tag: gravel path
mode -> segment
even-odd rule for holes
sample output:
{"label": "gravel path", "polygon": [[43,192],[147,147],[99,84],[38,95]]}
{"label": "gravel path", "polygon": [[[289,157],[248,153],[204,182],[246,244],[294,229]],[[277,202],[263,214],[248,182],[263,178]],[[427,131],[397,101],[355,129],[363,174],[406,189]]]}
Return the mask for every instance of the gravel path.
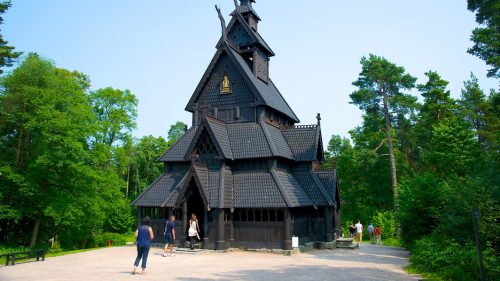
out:
{"label": "gravel path", "polygon": [[136,252],[135,247],[123,247],[105,248],[92,251],[58,257],[48,258],[43,262],[32,262],[6,267],[0,267],[0,280],[18,281],[25,280],[55,281],[88,280],[232,280],[338,280],[367,280],[419,280],[418,276],[407,275],[402,268],[407,265],[408,252],[400,248],[366,244],[362,244],[359,250],[318,250],[289,257],[275,254],[267,254],[235,250],[227,253],[208,252],[196,255],[178,254],[174,257],[162,257],[159,249],[155,248],[150,251],[147,273],[143,275],[130,275]]}

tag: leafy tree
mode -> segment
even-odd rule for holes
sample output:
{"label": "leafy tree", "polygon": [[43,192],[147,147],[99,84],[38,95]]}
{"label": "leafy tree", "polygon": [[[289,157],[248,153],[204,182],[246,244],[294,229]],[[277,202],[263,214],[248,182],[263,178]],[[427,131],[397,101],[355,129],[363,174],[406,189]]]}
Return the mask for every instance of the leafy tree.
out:
{"label": "leafy tree", "polygon": [[[34,54],[29,54],[23,63],[3,80],[3,91],[1,96],[2,118],[1,134],[2,144],[6,149],[2,157],[3,162],[13,168],[5,169],[7,181],[11,189],[22,188],[24,192],[13,197],[25,203],[18,212],[23,217],[32,218],[33,228],[30,246],[35,244],[41,222],[46,219],[58,222],[56,206],[65,206],[66,211],[60,210],[59,217],[68,214],[76,202],[76,196],[89,188],[82,179],[90,175],[88,170],[83,169],[87,156],[85,152],[86,140],[90,133],[93,115],[80,80],[83,76],[63,69],[55,68],[52,63]],[[68,223],[79,223],[66,219]]]}
{"label": "leafy tree", "polygon": [[[0,34],[0,67],[2,67],[6,66],[8,67],[12,66],[15,61],[22,53],[20,52],[15,52],[13,46],[9,46],[7,41],[3,39],[3,35]],[[0,25],[3,23],[3,18],[1,15],[3,15],[12,5],[10,1],[5,1],[7,2],[0,2]],[[4,71],[0,68],[0,73],[1,75]]]}
{"label": "leafy tree", "polygon": [[162,137],[145,136],[140,139],[133,145],[131,161],[129,173],[130,173],[130,185],[133,189],[134,198],[158,177],[163,173],[163,163],[157,161],[160,156],[170,147],[170,144]]}
{"label": "leafy tree", "polygon": [[98,120],[98,129],[95,137],[95,143],[100,144],[104,144],[110,146],[114,145],[118,141],[125,142],[132,129],[134,129],[136,125],[135,121],[137,116],[137,109],[136,109],[138,102],[136,97],[128,90],[121,90],[109,87],[92,92],[90,95],[91,101]]}
{"label": "leafy tree", "polygon": [[397,212],[397,181],[396,162],[393,142],[392,129],[394,120],[392,113],[396,113],[400,118],[411,112],[410,108],[416,103],[416,98],[400,91],[412,89],[415,85],[416,78],[406,73],[404,68],[396,65],[390,62],[385,58],[370,54],[368,58],[364,57],[361,60],[362,69],[358,79],[352,84],[359,88],[350,95],[353,103],[366,112],[371,111],[382,114],[384,118],[387,144],[389,156],[391,181],[395,208]]}
{"label": "leafy tree", "polygon": [[480,26],[473,30],[471,37],[471,40],[475,43],[472,47],[468,49],[468,53],[478,57],[486,62],[487,65],[491,66],[488,72],[488,76],[498,78],[500,74],[499,72],[500,64],[500,5],[497,0],[468,0],[468,9],[473,12],[476,12],[476,21]]}
{"label": "leafy tree", "polygon": [[187,124],[184,123],[180,121],[177,121],[175,124],[171,125],[169,130],[168,133],[168,141],[170,145],[171,145],[177,141],[179,139],[180,139],[187,129]]}

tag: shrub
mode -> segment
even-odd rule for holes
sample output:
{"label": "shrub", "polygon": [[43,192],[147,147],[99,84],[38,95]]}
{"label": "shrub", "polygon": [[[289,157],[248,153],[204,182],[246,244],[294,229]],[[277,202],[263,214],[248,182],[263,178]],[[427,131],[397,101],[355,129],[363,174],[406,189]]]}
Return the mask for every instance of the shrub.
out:
{"label": "shrub", "polygon": [[381,211],[376,211],[375,215],[373,215],[372,220],[373,226],[375,227],[379,225],[381,226],[382,236],[383,238],[388,239],[395,238],[396,230],[396,226],[394,213],[391,211],[387,211],[379,212]]}
{"label": "shrub", "polygon": [[[410,268],[418,272],[429,272],[434,273],[446,280],[468,281],[479,280],[479,269],[476,249],[472,243],[467,243],[463,245],[454,242],[440,241],[436,241],[435,237],[428,236],[417,241],[411,250],[410,263]],[[483,256],[483,262],[487,280],[497,280],[500,269],[497,259],[491,248],[482,252]]]}
{"label": "shrub", "polygon": [[112,246],[121,246],[126,244],[128,236],[130,235],[124,234],[110,233],[109,232],[105,233],[97,234],[94,238],[94,242],[93,246],[96,247],[103,247],[108,245],[108,240],[110,241]]}

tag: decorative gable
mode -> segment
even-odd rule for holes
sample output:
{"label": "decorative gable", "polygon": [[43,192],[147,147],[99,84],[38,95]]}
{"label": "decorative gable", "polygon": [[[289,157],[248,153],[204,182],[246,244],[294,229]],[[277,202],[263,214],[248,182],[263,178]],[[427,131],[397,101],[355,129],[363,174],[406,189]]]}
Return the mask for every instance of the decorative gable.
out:
{"label": "decorative gable", "polygon": [[228,34],[228,40],[235,46],[240,47],[249,45],[255,42],[254,41],[254,40],[245,29],[242,25],[240,21],[236,21],[235,23],[230,30]]}

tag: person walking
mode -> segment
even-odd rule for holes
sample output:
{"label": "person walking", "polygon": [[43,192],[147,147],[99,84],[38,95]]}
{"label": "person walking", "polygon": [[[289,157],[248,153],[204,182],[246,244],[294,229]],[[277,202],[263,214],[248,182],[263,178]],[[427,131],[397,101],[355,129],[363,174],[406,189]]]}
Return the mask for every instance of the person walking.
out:
{"label": "person walking", "polygon": [[355,225],[356,231],[356,241],[358,242],[358,246],[359,244],[362,240],[362,236],[363,226],[358,219],[358,223]]}
{"label": "person walking", "polygon": [[190,220],[189,221],[189,227],[188,234],[190,241],[190,249],[193,250],[194,250],[194,246],[195,242],[196,239],[200,239],[199,236],[199,226],[197,218],[195,214],[193,213]]}
{"label": "person walking", "polygon": [[137,249],[137,256],[134,263],[134,267],[131,274],[136,274],[137,268],[141,259],[142,259],[141,274],[144,274],[145,272],[147,261],[149,250],[150,250],[151,242],[154,238],[153,232],[150,226],[151,220],[147,215],[142,221],[142,225],[138,227],[134,234],[135,234]]}
{"label": "person walking", "polygon": [[370,223],[368,226],[368,229],[370,238],[370,242],[371,244],[375,244],[375,235],[374,231],[375,231],[373,226],[371,222]]}
{"label": "person walking", "polygon": [[381,234],[382,234],[380,225],[378,225],[375,229],[375,233],[377,241],[377,244],[381,245]]}
{"label": "person walking", "polygon": [[355,228],[353,223],[351,221],[350,227],[349,225],[349,229],[350,237],[353,238],[354,238],[354,237],[356,233],[356,228]]}
{"label": "person walking", "polygon": [[167,250],[170,245],[170,252],[169,256],[171,257],[175,256],[173,253],[174,247],[174,243],[176,238],[175,229],[175,216],[171,215],[173,216],[170,216],[170,220],[166,222],[164,233],[165,239],[165,244],[163,253],[163,257],[167,257]]}

